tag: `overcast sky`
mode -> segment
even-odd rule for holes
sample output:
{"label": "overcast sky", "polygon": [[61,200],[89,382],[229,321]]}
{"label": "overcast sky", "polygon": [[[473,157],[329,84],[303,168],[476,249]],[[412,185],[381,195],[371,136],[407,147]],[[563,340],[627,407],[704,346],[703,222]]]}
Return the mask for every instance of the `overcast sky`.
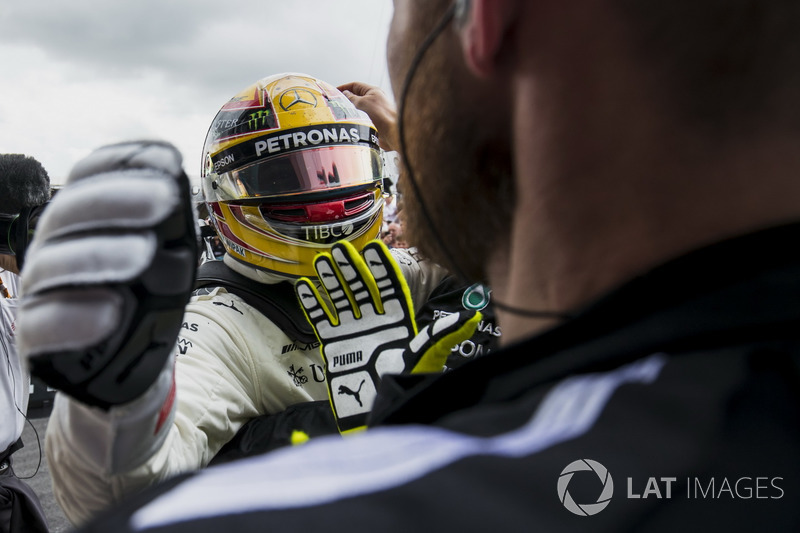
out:
{"label": "overcast sky", "polygon": [[381,86],[391,95],[385,63],[385,42],[392,10],[392,0],[73,0],[38,0],[32,1],[0,0],[0,152],[31,154],[45,165],[53,183],[62,183],[74,163],[102,144],[140,138],[156,138],[170,141],[183,152],[185,169],[192,178],[198,178],[203,140],[214,115],[229,98],[261,77],[281,72],[294,71],[310,74],[336,85],[357,80]]}

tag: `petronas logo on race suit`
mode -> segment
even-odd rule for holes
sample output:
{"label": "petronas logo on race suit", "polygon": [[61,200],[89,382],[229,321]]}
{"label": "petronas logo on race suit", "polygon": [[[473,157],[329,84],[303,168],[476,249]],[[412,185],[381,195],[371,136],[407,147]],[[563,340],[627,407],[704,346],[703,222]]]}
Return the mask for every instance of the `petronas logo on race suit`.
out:
{"label": "petronas logo on race suit", "polygon": [[465,309],[477,311],[483,310],[489,303],[491,290],[487,287],[479,283],[476,283],[468,288],[463,294],[462,299],[462,305]]}

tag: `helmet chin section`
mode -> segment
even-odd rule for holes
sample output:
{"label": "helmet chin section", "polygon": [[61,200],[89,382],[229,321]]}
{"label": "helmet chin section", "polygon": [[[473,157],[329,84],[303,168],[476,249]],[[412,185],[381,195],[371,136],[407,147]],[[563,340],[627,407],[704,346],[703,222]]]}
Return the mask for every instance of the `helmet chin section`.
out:
{"label": "helmet chin section", "polygon": [[[281,212],[276,206],[237,205],[227,202],[209,203],[209,209],[221,240],[229,255],[240,261],[258,268],[293,277],[316,275],[313,265],[314,256],[328,250],[338,240],[348,240],[358,249],[379,236],[382,222],[383,201],[380,189],[368,192],[371,199],[369,205],[357,214],[319,223],[307,220],[291,222],[270,217],[268,213]],[[331,201],[312,204],[317,209],[331,205]],[[301,211],[295,204],[285,204],[286,210]],[[347,197],[334,202],[348,203]]]}

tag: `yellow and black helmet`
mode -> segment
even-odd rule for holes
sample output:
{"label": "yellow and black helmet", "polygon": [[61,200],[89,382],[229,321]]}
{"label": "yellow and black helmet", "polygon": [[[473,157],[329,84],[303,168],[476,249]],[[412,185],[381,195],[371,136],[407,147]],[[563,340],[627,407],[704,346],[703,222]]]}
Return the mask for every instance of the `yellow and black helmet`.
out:
{"label": "yellow and black helmet", "polygon": [[377,237],[381,228],[383,203],[382,189],[383,165],[375,128],[366,114],[356,109],[348,99],[332,85],[308,75],[289,73],[264,78],[235,95],[216,115],[207,134],[203,151],[202,186],[211,219],[228,254],[235,259],[251,266],[291,277],[314,276],[313,260],[317,253],[328,250],[337,240],[348,240],[359,250],[369,241]]}

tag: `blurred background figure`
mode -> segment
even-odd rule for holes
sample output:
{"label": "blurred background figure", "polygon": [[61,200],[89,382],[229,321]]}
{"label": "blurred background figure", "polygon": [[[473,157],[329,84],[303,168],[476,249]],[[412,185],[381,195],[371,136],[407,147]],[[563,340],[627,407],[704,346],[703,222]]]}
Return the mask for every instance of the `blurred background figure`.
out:
{"label": "blurred background figure", "polygon": [[388,192],[385,197],[384,204],[384,222],[387,224],[394,222],[398,219],[398,208],[397,195],[392,192]]}
{"label": "blurred background figure", "polygon": [[19,266],[16,253],[27,245],[29,218],[34,209],[46,204],[50,196],[50,181],[47,172],[35,158],[19,154],[0,154],[0,328],[0,351],[3,359],[0,374],[0,465],[0,532],[44,532],[49,531],[39,498],[30,487],[15,475],[12,459],[13,453],[23,446],[21,438],[29,402],[30,377],[26,367],[18,356],[15,339],[17,307],[19,292]]}
{"label": "blurred background figure", "polygon": [[383,235],[383,242],[391,248],[408,248],[408,247],[403,238],[402,226],[399,221],[387,224],[387,228]]}

